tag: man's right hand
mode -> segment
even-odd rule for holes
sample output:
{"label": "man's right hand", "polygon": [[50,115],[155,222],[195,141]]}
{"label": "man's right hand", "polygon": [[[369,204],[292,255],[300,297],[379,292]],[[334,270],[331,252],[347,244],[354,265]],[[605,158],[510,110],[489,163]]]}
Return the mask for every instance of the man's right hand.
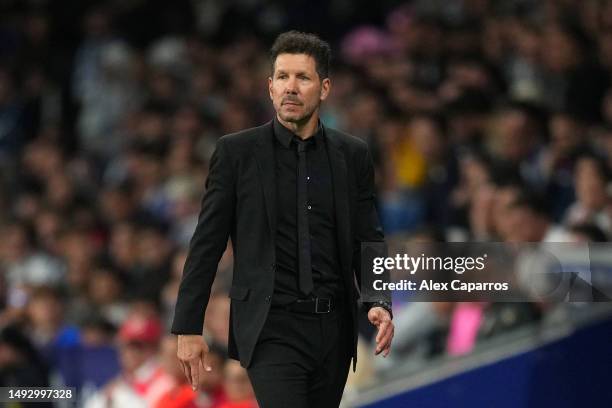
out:
{"label": "man's right hand", "polygon": [[204,340],[202,335],[178,335],[178,339],[177,356],[185,374],[187,379],[191,384],[194,391],[198,388],[200,376],[200,367],[204,367],[206,371],[210,372],[212,368],[208,362],[208,356],[209,348]]}

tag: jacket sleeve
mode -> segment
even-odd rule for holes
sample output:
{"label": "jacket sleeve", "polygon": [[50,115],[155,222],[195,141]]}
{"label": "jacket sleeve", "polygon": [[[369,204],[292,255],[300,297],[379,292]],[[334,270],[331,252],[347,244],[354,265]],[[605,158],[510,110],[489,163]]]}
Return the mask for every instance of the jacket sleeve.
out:
{"label": "jacket sleeve", "polygon": [[216,273],[219,261],[226,247],[231,229],[234,221],[235,201],[235,178],[232,165],[227,150],[225,138],[220,138],[217,143],[216,148],[211,158],[208,176],[206,182],[206,190],[204,194],[196,228],[190,243],[176,304],[171,332],[175,334],[202,334],[205,311],[209,300],[211,289]]}
{"label": "jacket sleeve", "polygon": [[[368,285],[372,279],[362,280],[362,273],[372,273],[372,258],[377,257],[387,257],[385,238],[376,208],[375,175],[373,163],[368,148],[364,146],[360,162],[357,181],[356,228],[354,236],[355,240],[353,244],[353,265],[356,279],[364,301],[370,301],[379,300],[390,301],[390,293],[375,293],[361,285]],[[388,282],[390,276],[386,273],[378,277]]]}

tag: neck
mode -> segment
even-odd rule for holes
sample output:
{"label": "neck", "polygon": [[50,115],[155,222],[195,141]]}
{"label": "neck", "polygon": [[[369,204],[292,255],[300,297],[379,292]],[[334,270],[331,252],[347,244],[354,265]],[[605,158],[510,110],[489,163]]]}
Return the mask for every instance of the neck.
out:
{"label": "neck", "polygon": [[318,127],[318,121],[319,119],[318,112],[314,112],[311,116],[303,121],[299,122],[291,122],[283,120],[277,113],[277,119],[282,125],[290,130],[301,139],[305,140],[311,137],[315,134]]}

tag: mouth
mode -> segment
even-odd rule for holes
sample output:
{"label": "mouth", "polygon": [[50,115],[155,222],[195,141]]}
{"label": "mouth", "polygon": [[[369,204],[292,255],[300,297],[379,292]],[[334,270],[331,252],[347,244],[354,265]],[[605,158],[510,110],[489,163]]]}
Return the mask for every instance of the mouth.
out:
{"label": "mouth", "polygon": [[296,106],[300,106],[301,104],[297,102],[291,101],[286,101],[281,104],[283,105]]}

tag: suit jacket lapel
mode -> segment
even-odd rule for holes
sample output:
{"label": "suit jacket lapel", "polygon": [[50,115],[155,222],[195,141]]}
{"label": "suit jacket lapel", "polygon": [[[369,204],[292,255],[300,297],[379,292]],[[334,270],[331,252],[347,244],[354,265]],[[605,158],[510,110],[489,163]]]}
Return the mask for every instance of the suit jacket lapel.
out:
{"label": "suit jacket lapel", "polygon": [[266,209],[271,236],[274,237],[276,229],[276,188],[275,165],[273,137],[272,121],[271,121],[261,128],[261,132],[257,136],[256,147],[254,153],[260,174],[260,179],[262,184]]}
{"label": "suit jacket lapel", "polygon": [[328,142],[328,149],[334,194],[334,199],[336,218],[337,239],[339,247],[340,260],[343,268],[346,272],[350,263],[350,257],[352,257],[352,244],[350,241],[349,196],[346,161],[339,141],[330,129],[325,129],[326,138]]}

